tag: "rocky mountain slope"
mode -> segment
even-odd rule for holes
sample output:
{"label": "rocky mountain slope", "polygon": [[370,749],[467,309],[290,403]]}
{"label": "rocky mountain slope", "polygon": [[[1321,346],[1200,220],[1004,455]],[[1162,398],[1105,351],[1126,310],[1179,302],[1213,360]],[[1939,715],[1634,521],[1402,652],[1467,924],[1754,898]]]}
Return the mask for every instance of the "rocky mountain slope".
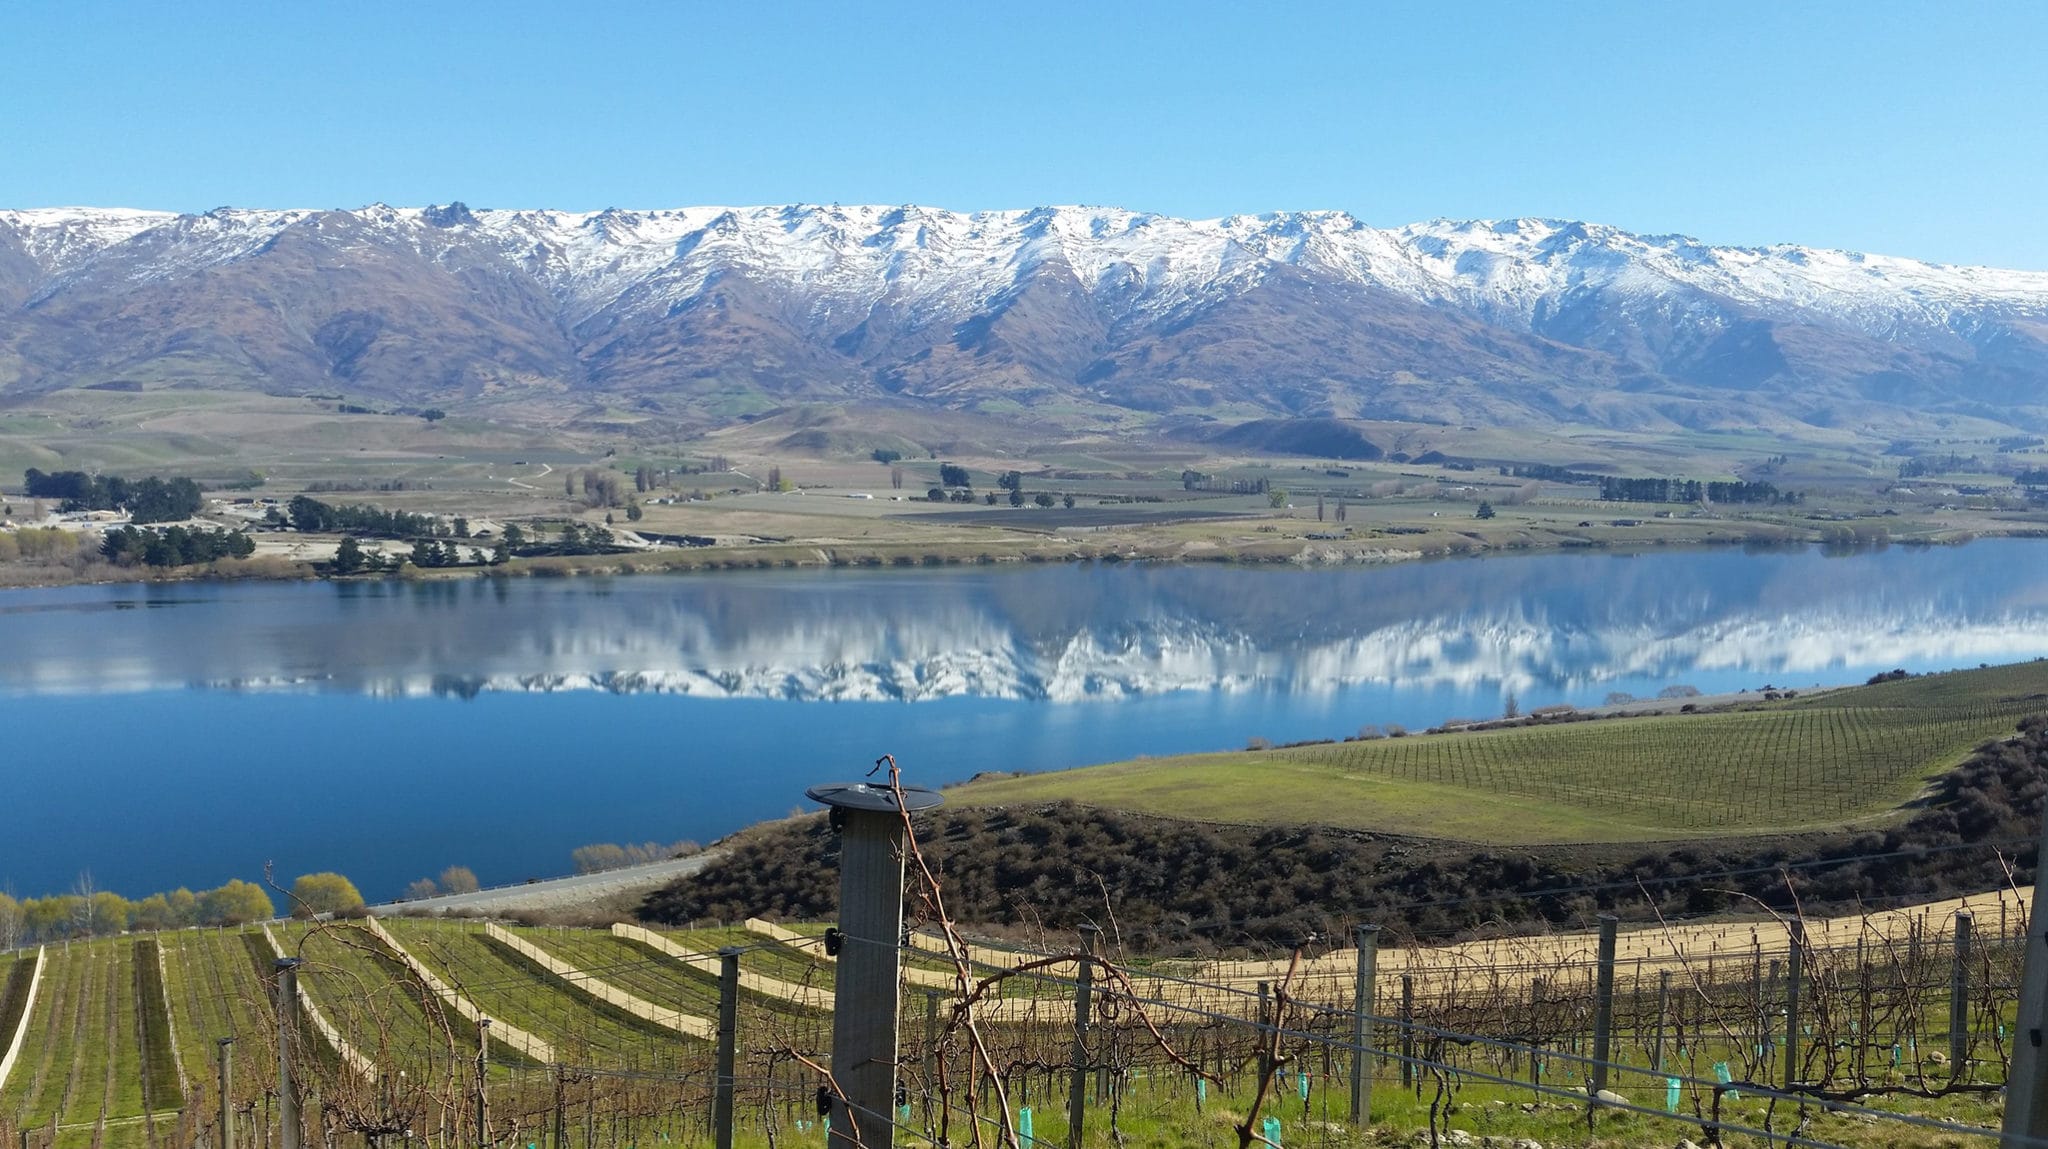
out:
{"label": "rocky mountain slope", "polygon": [[550,396],[714,421],[801,400],[896,399],[972,411],[1131,409],[1188,419],[1302,415],[1518,424],[1585,423],[1652,429],[1804,423],[1881,431],[1945,412],[2048,426],[2048,273],[1956,267],[1791,246],[1745,249],[1550,220],[1428,223],[1376,230],[1343,213],[1303,212],[1192,221],[1115,209],[1055,208],[964,214],[919,207],[703,207],[644,212],[480,211],[454,205],[341,211],[222,209],[195,216],[108,208],[0,211],[0,392],[113,384],[349,393],[407,404]]}

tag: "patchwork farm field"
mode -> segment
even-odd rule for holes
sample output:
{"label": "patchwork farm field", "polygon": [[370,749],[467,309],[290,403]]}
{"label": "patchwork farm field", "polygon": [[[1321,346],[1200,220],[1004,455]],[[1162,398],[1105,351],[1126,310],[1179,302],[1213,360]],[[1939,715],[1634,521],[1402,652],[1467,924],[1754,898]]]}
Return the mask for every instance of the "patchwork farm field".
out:
{"label": "patchwork farm field", "polygon": [[1788,700],[1747,702],[1710,713],[1681,714],[1676,700],[1662,714],[1583,721],[1539,720],[1498,729],[1433,733],[1277,749],[1146,759],[1051,773],[979,780],[947,791],[953,802],[988,806],[1059,800],[1200,821],[1284,825],[1313,824],[1491,844],[1661,840],[1816,830],[1893,818],[1930,780],[1984,741],[2009,734],[2021,717],[2048,712],[2048,661],[1884,682]]}

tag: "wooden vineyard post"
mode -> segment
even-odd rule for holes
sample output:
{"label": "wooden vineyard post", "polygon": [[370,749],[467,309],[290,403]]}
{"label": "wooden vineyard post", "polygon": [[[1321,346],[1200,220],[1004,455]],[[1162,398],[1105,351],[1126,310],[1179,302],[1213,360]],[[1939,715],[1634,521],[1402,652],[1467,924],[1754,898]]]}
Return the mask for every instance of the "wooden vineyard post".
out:
{"label": "wooden vineyard post", "polygon": [[1663,1053],[1669,1009],[1668,1009],[1671,974],[1670,970],[1661,970],[1659,976],[1657,1018],[1651,1068],[1654,1073],[1663,1073]]}
{"label": "wooden vineyard post", "polygon": [[1860,1017],[1856,1023],[1858,1038],[1855,1044],[1855,1079],[1859,1084],[1867,1081],[1867,1063],[1868,1053],[1873,1041],[1873,991],[1870,965],[1867,959],[1864,938],[1859,937],[1857,958],[1858,974],[1858,997],[1860,1005]]}
{"label": "wooden vineyard post", "polygon": [[299,1100],[294,1079],[291,1049],[291,1039],[298,1012],[297,974],[300,958],[277,958],[275,964],[278,979],[276,993],[277,997],[279,1097],[279,1149],[301,1149],[301,1131],[299,1119]]}
{"label": "wooden vineyard post", "polygon": [[1379,925],[1362,925],[1356,930],[1357,967],[1354,1000],[1351,1067],[1350,1072],[1350,1120],[1353,1125],[1363,1126],[1369,1123],[1372,1085],[1371,1058],[1369,1051],[1373,1037],[1372,1012],[1376,1005],[1376,962]]}
{"label": "wooden vineyard post", "polygon": [[1610,913],[1598,916],[1599,933],[1596,981],[1593,1044],[1593,1059],[1588,1085],[1589,1100],[1588,1117],[1589,1123],[1600,1094],[1607,1089],[1610,1057],[1618,918]]}
{"label": "wooden vineyard post", "polygon": [[1802,1033],[1800,1020],[1805,938],[1803,922],[1795,919],[1787,923],[1789,944],[1787,972],[1784,1048],[1785,1053],[1784,1080],[1785,1087],[1789,1092],[1797,1087],[1799,1072],[1799,1050]]}
{"label": "wooden vineyard post", "polygon": [[1770,1003],[1774,999],[1779,970],[1779,959],[1774,958],[1770,960],[1768,979],[1762,973],[1762,965],[1759,961],[1754,987],[1755,992],[1756,1050],[1759,1060],[1759,1080],[1768,1080],[1776,1049]]}
{"label": "wooden vineyard post", "polygon": [[1950,994],[1950,1020],[1949,1047],[1951,1081],[1960,1081],[1964,1079],[1968,1052],[1970,965],[1972,947],[1974,920],[1969,912],[1960,912],[1955,917]]}
{"label": "wooden vineyard post", "polygon": [[923,788],[902,786],[903,807],[898,806],[895,789],[861,783],[812,786],[806,796],[830,807],[841,838],[839,929],[843,947],[836,972],[831,1071],[836,1088],[829,1101],[829,1149],[893,1149],[900,990],[906,840],[904,814],[938,806],[943,800],[939,793]]}
{"label": "wooden vineyard post", "polygon": [[739,959],[741,951],[735,946],[720,949],[720,992],[717,1037],[713,1117],[715,1149],[732,1149],[734,1133],[734,1106],[737,1012],[739,992]]}
{"label": "wooden vineyard post", "polygon": [[925,993],[925,1031],[922,1061],[922,1073],[926,1130],[927,1138],[933,1139],[936,1119],[933,1110],[933,1103],[937,1095],[936,1086],[936,1067],[939,1030],[938,1011],[939,995],[937,991],[928,989]]}
{"label": "wooden vineyard post", "polygon": [[[1068,1103],[1069,1149],[1079,1149],[1084,1128],[1089,1056],[1087,1041],[1092,1009],[1092,963],[1083,960],[1076,972],[1071,1073]],[[1083,924],[1079,931],[1083,951],[1091,957],[1095,954],[1100,928],[1092,924]]]}
{"label": "wooden vineyard post", "polygon": [[1259,1069],[1259,1082],[1262,1086],[1273,1074],[1275,1067],[1272,1063],[1268,1045],[1269,1038],[1267,1028],[1271,1023],[1269,1017],[1272,989],[1270,981],[1261,980],[1257,984],[1258,1001],[1256,1018],[1257,1046],[1257,1061]]}
{"label": "wooden vineyard post", "polygon": [[1414,1019],[1414,980],[1412,975],[1404,973],[1401,979],[1401,1012],[1400,1016],[1402,1061],[1401,1066],[1401,1078],[1404,1089],[1416,1084],[1415,1062]]}
{"label": "wooden vineyard post", "polygon": [[478,1018],[477,1023],[477,1034],[479,1046],[475,1070],[476,1074],[475,1127],[476,1142],[480,1149],[488,1145],[488,1099],[487,1084],[489,1063],[488,1058],[488,1029],[491,1023],[490,1018]]}
{"label": "wooden vineyard post", "polygon": [[234,1037],[217,1038],[217,1060],[216,1071],[218,1094],[218,1146],[222,1149],[233,1149],[233,1130],[231,1096],[232,1073],[231,1050]]}
{"label": "wooden vineyard post", "polygon": [[552,1065],[554,1098],[552,1121],[554,1149],[567,1149],[565,1103],[565,1080],[564,1067],[559,1063]]}

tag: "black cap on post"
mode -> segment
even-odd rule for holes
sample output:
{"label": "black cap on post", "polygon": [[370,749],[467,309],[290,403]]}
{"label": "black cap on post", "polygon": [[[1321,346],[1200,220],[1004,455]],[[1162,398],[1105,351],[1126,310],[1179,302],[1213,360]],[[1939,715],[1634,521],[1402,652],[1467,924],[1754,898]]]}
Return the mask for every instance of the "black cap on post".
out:
{"label": "black cap on post", "polygon": [[[889,787],[865,782],[825,784],[808,788],[805,793],[808,798],[837,810],[851,810],[895,813],[898,809],[895,793]],[[937,807],[943,803],[945,797],[939,792],[925,787],[902,786],[903,806],[910,813]]]}

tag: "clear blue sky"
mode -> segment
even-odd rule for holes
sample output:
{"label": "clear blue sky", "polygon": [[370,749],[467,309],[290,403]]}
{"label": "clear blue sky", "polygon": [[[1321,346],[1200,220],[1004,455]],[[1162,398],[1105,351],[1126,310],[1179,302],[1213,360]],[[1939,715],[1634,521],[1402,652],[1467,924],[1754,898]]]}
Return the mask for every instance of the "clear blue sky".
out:
{"label": "clear blue sky", "polygon": [[1431,217],[1564,216],[1732,243],[1805,242],[1961,262],[2048,269],[2048,4],[1594,3],[1411,4],[807,3],[116,3],[18,0],[8,6],[0,84],[0,206],[91,204],[202,210],[219,205],[345,207],[374,202],[589,208],[796,202],[920,202],[959,210],[1087,202],[1194,216],[1299,208],[1341,208],[1382,226]]}

